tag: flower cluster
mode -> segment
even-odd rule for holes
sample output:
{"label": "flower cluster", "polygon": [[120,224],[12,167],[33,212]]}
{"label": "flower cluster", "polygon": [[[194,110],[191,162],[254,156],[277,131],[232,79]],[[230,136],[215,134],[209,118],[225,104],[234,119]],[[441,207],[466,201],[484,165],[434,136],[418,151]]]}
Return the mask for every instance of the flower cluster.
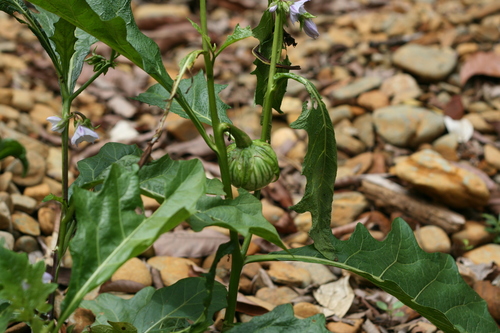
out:
{"label": "flower cluster", "polygon": [[[86,141],[92,143],[99,138],[98,134],[94,130],[89,128],[81,123],[78,123],[77,127],[71,140],[71,144],[78,146],[79,143]],[[65,121],[60,118],[56,116],[51,116],[46,119],[52,124],[51,130],[57,132],[62,133],[66,125],[66,121]]]}
{"label": "flower cluster", "polygon": [[[319,35],[317,27],[312,20],[315,16],[309,13],[305,10],[304,5],[308,0],[298,0],[292,3],[286,2],[290,4],[288,8],[289,17],[292,23],[300,22],[301,29],[310,37],[316,39]],[[269,7],[269,11],[272,12],[276,11],[278,4],[274,3]]]}

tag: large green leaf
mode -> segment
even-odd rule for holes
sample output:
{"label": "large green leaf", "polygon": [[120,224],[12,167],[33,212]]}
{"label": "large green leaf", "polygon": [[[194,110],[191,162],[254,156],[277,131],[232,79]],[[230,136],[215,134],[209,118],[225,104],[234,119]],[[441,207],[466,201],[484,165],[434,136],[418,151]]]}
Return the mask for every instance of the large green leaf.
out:
{"label": "large green leaf", "polygon": [[284,249],[286,248],[279,236],[274,226],[265,219],[262,214],[262,206],[259,200],[251,194],[243,189],[239,189],[239,196],[232,200],[226,199],[216,196],[205,196],[200,199],[196,206],[198,212],[190,217],[189,222],[194,231],[200,231],[204,228],[211,225],[215,225],[235,231],[245,237],[250,234],[254,234],[263,238]]}
{"label": "large green leaf", "polygon": [[38,262],[32,266],[26,253],[16,253],[4,248],[2,242],[0,242],[0,331],[5,332],[8,322],[28,322],[33,327],[43,327],[43,322],[39,315],[46,313],[51,309],[50,305],[46,303],[47,297],[57,288],[56,284],[43,282],[43,275],[45,271],[45,266],[43,262]]}
{"label": "large green leaf", "polygon": [[[31,0],[31,2],[44,9],[55,14],[103,42],[144,70],[160,83],[168,91],[172,90],[173,81],[166,71],[162,61],[160,50],[157,44],[140,31],[135,23],[129,0],[100,1],[96,0]],[[175,97],[178,103],[186,110],[196,116],[187,102],[182,93],[178,92]],[[201,127],[197,119],[193,119],[199,131]]]}
{"label": "large green leaf", "polygon": [[305,86],[310,95],[311,101],[311,108],[304,104],[300,117],[289,126],[293,128],[306,130],[309,138],[307,151],[304,161],[302,173],[306,176],[307,182],[305,193],[301,201],[291,208],[300,213],[307,211],[311,212],[312,218],[312,227],[309,233],[314,242],[314,246],[327,258],[334,260],[336,250],[333,245],[336,239],[331,233],[330,222],[335,179],[337,170],[337,151],[333,126],[327,109],[314,85],[306,79],[292,73],[276,74],[276,80],[294,79]]}
{"label": "large green leaf", "polygon": [[320,314],[304,319],[299,319],[294,316],[293,308],[291,304],[284,304],[277,307],[271,311],[261,316],[255,317],[249,322],[241,324],[230,329],[227,333],[245,333],[249,332],[270,333],[326,333],[330,332],[325,328],[326,322],[324,315]]}
{"label": "large green leaf", "polygon": [[[195,322],[205,312],[204,302],[207,296],[206,282],[204,278],[197,277],[183,279],[171,286],[160,289],[153,295],[150,302],[139,311],[133,323],[139,332],[169,332],[168,328],[174,322],[179,326],[183,327],[187,326],[188,321]],[[226,288],[221,284],[216,281],[212,294],[212,299],[208,312],[208,318],[212,318],[215,312],[220,310],[227,306],[226,299]],[[173,326],[172,330],[177,327]]]}
{"label": "large green leaf", "polygon": [[95,300],[89,301],[83,300],[80,307],[91,310],[94,314],[96,318],[93,325],[106,325],[108,321],[117,322],[125,322],[132,323],[137,315],[137,311],[145,306],[150,302],[152,296],[155,292],[154,287],[146,287],[141,290],[130,299],[126,299],[107,293],[100,294]]}
{"label": "large green leaf", "polygon": [[162,64],[160,51],[156,43],[142,33],[138,28],[134,20],[130,6],[131,0],[99,1],[94,0],[32,0],[31,2],[44,9],[59,16],[77,27],[78,27],[110,46],[119,53],[125,56],[135,64],[149,73],[157,76],[168,77]]}
{"label": "large green leaf", "polygon": [[424,316],[442,330],[448,333],[486,333],[500,332],[495,322],[488,313],[486,302],[479,297],[463,280],[452,257],[442,253],[425,253],[418,245],[411,229],[402,219],[398,218],[393,222],[391,231],[384,241],[380,242],[374,239],[363,225],[358,224],[355,231],[347,241],[341,241],[335,238],[334,245],[337,251],[337,260],[328,259],[312,245],[296,249],[290,249],[292,255],[280,252],[262,256],[248,257],[248,262],[273,260],[293,260],[324,264],[339,267],[350,271],[362,276],[386,291],[395,296],[401,301]]}
{"label": "large green leaf", "polygon": [[[192,78],[182,80],[179,85],[179,91],[184,94],[195,114],[201,122],[211,125],[211,120],[208,101],[208,92],[207,83],[201,70]],[[170,97],[170,93],[163,87],[159,83],[152,86],[145,92],[135,98],[139,101],[165,109],[167,101]],[[227,117],[226,110],[230,108],[217,96],[227,85],[215,84],[215,92],[217,97],[216,102],[217,111],[219,118],[222,122],[231,123],[231,120]],[[174,101],[171,106],[170,110],[184,118],[190,119],[189,117],[178,102]]]}
{"label": "large green leaf", "polygon": [[[139,161],[142,151],[135,145],[127,145],[119,143],[108,143],[101,148],[98,154],[78,162],[79,176],[75,181],[70,189],[71,194],[75,186],[87,189],[92,188],[102,183],[109,174],[112,164],[117,164],[131,171]],[[185,161],[174,161],[167,154],[158,159],[151,162],[143,166],[139,171],[139,185],[141,190],[141,194],[154,198],[159,202],[163,202],[165,195],[165,190],[170,182],[175,179],[181,170],[186,167],[189,169],[193,162]],[[221,192],[222,186],[219,180],[207,180],[207,187],[210,183],[210,193],[216,194]],[[98,186],[94,190],[100,190],[103,186]]]}
{"label": "large green leaf", "polygon": [[185,164],[165,187],[165,202],[148,218],[137,211],[142,211],[142,202],[140,196],[138,165],[131,166],[130,170],[118,165],[112,166],[100,192],[90,192],[78,187],[74,188],[73,198],[76,203],[75,215],[78,225],[76,233],[70,245],[70,249],[73,260],[72,277],[66,297],[63,302],[60,322],[64,321],[76,308],[85,294],[108,279],[126,260],[139,254],[152,244],[160,234],[172,229],[195,212],[195,204],[199,197],[205,193],[205,177],[203,168],[200,162],[194,159]]}

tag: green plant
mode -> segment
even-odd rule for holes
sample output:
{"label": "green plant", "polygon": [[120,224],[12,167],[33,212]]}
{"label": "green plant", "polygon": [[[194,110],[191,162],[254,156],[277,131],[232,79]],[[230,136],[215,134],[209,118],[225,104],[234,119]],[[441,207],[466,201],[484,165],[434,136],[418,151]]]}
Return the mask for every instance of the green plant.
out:
{"label": "green plant", "polygon": [[495,237],[493,241],[498,244],[500,244],[500,214],[498,218],[494,216],[489,214],[485,214],[481,215],[485,218],[486,224],[489,226],[485,228],[487,232],[488,232],[494,235]]}
{"label": "green plant", "polygon": [[[35,311],[30,318],[20,317],[5,288],[27,278],[28,270],[16,270],[17,280],[13,282],[0,274],[0,306],[1,330],[10,322],[26,321],[39,332],[57,332],[79,305],[92,309],[98,316],[92,332],[136,331],[141,332],[202,332],[211,325],[213,312],[226,308],[224,330],[230,332],[246,332],[292,324],[301,331],[326,332],[323,316],[305,320],[294,319],[290,306],[283,306],[246,324],[234,326],[238,282],[242,268],[246,263],[275,260],[297,260],[340,267],[361,275],[418,311],[446,332],[496,332],[498,328],[487,312],[486,303],[461,279],[452,257],[439,253],[427,254],[419,248],[411,230],[403,220],[396,219],[386,240],[378,243],[361,224],[348,241],[340,241],[333,236],[330,228],[331,208],[337,164],[334,130],[328,112],[315,86],[305,78],[290,72],[290,62],[281,56],[283,49],[295,42],[284,30],[288,19],[299,23],[310,37],[318,37],[318,32],[309,13],[302,7],[307,0],[270,2],[258,26],[253,29],[237,26],[221,45],[215,45],[208,36],[206,0],[200,0],[200,25],[192,23],[201,35],[202,48],[187,55],[180,64],[179,75],[173,80],[163,66],[158,46],[138,30],[133,18],[129,0],[102,1],[84,0],[33,0],[39,13],[34,15],[20,0],[0,0],[0,8],[31,28],[53,61],[60,82],[63,105],[61,117],[49,119],[55,131],[60,131],[63,139],[63,170],[68,171],[68,124],[72,120],[79,129],[71,141],[75,144],[96,139],[95,129],[83,114],[70,111],[71,101],[97,77],[112,67],[118,54],[123,55],[159,82],[136,99],[157,106],[191,120],[206,143],[217,154],[222,180],[207,180],[200,160],[172,161],[168,155],[147,164],[152,147],[161,134],[163,123],[159,124],[156,135],[144,152],[137,147],[114,143],[106,144],[99,153],[78,163],[80,175],[68,189],[67,174],[63,180],[63,197],[49,197],[62,203],[63,210],[57,248],[54,257],[57,268],[64,253],[69,249],[73,259],[72,277],[57,320],[50,317],[49,306],[40,309],[38,304],[25,304]],[[302,169],[307,181],[304,197],[292,210],[312,213],[313,225],[310,234],[315,244],[287,251],[276,230],[262,215],[258,189],[276,178],[276,160],[269,147],[272,109],[279,111],[289,78],[304,85],[310,96],[310,102],[303,104],[301,116],[290,126],[306,131],[311,138]],[[102,295],[92,302],[82,302],[83,296],[107,280],[128,259],[138,255],[151,245],[159,235],[173,229],[185,219],[196,232],[213,225],[229,229],[231,241],[220,246],[210,272],[202,278],[189,278],[167,288],[155,291],[148,287],[127,302],[110,295]],[[233,125],[226,114],[227,106],[216,95],[223,87],[214,83],[213,69],[217,58],[226,47],[251,35],[258,39],[254,74],[257,78],[255,102],[263,107],[261,141],[249,142],[247,136]],[[98,39],[114,49],[110,60],[94,55],[87,61],[94,66],[95,75],[78,90],[74,91],[76,80],[92,43]],[[246,256],[252,235],[258,235],[285,250],[274,254]],[[228,291],[215,281],[215,268],[218,261],[228,253],[233,257]],[[204,56],[205,72],[186,80],[180,79],[198,56]],[[150,217],[144,215],[140,194],[156,199],[161,205]],[[249,149],[249,158],[230,160],[236,149]],[[252,166],[260,148],[267,153],[255,171]],[[240,179],[239,168],[257,173],[253,179]],[[236,148],[227,148],[223,140],[227,134],[234,138]],[[55,286],[51,284],[39,291],[41,297],[47,297]],[[231,182],[240,186],[238,197],[232,198]],[[213,127],[213,136],[208,135],[203,123]],[[0,256],[0,262],[14,256]]]}
{"label": "green plant", "polygon": [[382,301],[376,301],[376,306],[387,313],[389,317],[389,321],[392,322],[395,316],[396,317],[402,317],[406,314],[402,311],[398,309],[401,309],[404,305],[404,303],[400,301],[397,301],[391,304],[390,305]]}

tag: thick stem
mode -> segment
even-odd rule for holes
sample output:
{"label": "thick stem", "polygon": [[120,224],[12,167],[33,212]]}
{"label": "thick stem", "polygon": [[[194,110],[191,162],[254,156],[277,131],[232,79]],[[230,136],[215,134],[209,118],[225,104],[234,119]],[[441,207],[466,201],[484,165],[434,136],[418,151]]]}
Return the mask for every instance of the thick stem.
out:
{"label": "thick stem", "polygon": [[274,76],[276,72],[276,66],[281,56],[282,45],[283,43],[282,10],[276,10],[275,24],[273,38],[272,50],[269,69],[268,82],[263,104],[263,108],[262,113],[263,113],[261,139],[270,143],[270,136],[272,117],[272,107],[274,83]]}

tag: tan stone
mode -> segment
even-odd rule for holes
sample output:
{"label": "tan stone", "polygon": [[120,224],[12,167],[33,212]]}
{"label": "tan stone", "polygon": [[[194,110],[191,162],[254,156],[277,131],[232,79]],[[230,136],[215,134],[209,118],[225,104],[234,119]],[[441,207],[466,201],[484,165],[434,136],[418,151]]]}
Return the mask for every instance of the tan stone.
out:
{"label": "tan stone", "polygon": [[464,227],[461,231],[457,232],[452,235],[452,240],[454,245],[460,248],[464,248],[466,244],[463,242],[466,242],[468,246],[476,246],[484,244],[491,241],[494,237],[494,235],[486,231],[484,224],[474,221],[466,221]]}
{"label": "tan stone", "polygon": [[274,305],[278,305],[290,303],[293,299],[299,296],[294,290],[288,287],[284,287],[272,288],[265,287],[260,289],[256,292],[256,297],[266,302],[270,303]]}
{"label": "tan stone", "polygon": [[349,167],[353,170],[353,174],[360,175],[358,174],[363,174],[371,167],[373,160],[373,153],[371,152],[365,152],[347,160],[344,165],[345,167]]}
{"label": "tan stone", "polygon": [[332,204],[331,225],[332,227],[344,225],[354,221],[368,206],[368,203],[364,195],[359,192],[352,191],[348,192],[344,192],[338,193],[334,195],[334,200]]}
{"label": "tan stone", "polygon": [[199,134],[192,122],[188,119],[183,118],[176,114],[172,112],[170,112],[167,117],[165,124],[165,128],[167,132],[171,134],[181,141],[187,141],[196,138]]}
{"label": "tan stone", "polygon": [[294,266],[285,262],[278,262],[272,262],[268,271],[269,275],[274,282],[291,286],[295,286],[305,288],[311,284],[311,277],[308,271],[305,269]]}
{"label": "tan stone", "polygon": [[13,107],[22,111],[28,111],[32,109],[34,105],[34,97],[31,91],[29,90],[14,89],[12,92],[12,97],[11,104]]}
{"label": "tan stone", "polygon": [[281,208],[277,206],[270,203],[267,199],[263,199],[262,201],[261,199],[262,207],[262,213],[264,217],[268,221],[273,225],[277,223],[285,213],[285,211]]}
{"label": "tan stone", "polygon": [[15,243],[14,247],[15,251],[21,251],[26,253],[30,253],[40,249],[37,241],[34,237],[27,235],[26,235],[19,237],[15,242]]}
{"label": "tan stone", "polygon": [[308,318],[320,313],[322,313],[321,312],[318,306],[311,303],[305,302],[299,302],[293,306],[294,315],[300,318]]}
{"label": "tan stone", "polygon": [[429,225],[420,228],[414,232],[415,236],[420,247],[425,251],[429,253],[437,252],[450,253],[451,249],[451,243],[449,238],[444,230],[436,226]]}
{"label": "tan stone", "polygon": [[500,150],[493,146],[487,143],[484,147],[484,153],[486,161],[490,164],[497,169],[500,169]]}
{"label": "tan stone", "polygon": [[292,129],[288,127],[283,127],[273,131],[272,135],[271,144],[276,153],[278,157],[285,156],[295,161],[300,163],[302,162],[306,152],[306,144],[301,140],[296,132]]}
{"label": "tan stone", "polygon": [[122,265],[111,277],[111,281],[125,280],[137,282],[142,284],[149,287],[152,283],[152,278],[150,272],[148,268],[144,263],[144,262],[137,258],[131,258]]}
{"label": "tan stone", "polygon": [[38,152],[31,150],[27,150],[26,156],[29,163],[29,168],[27,172],[25,177],[22,176],[23,171],[23,167],[21,161],[17,159],[6,159],[6,169],[12,172],[13,176],[13,181],[16,185],[23,186],[32,186],[40,184],[42,181],[46,171],[46,164],[44,159]]}
{"label": "tan stone", "polygon": [[52,208],[48,206],[44,207],[41,207],[38,211],[38,219],[40,226],[41,232],[45,235],[51,235],[54,229],[54,226],[56,221],[57,215],[56,211]]}
{"label": "tan stone", "polygon": [[159,270],[161,274],[162,281],[167,287],[184,278],[189,277],[189,270],[191,265],[195,265],[194,261],[184,258],[171,257],[165,256],[156,256],[148,259],[147,263],[151,266]]}
{"label": "tan stone", "polygon": [[31,214],[35,211],[37,203],[37,201],[31,197],[24,195],[13,193],[10,197],[12,201],[13,207],[14,210],[21,211],[26,213]]}
{"label": "tan stone", "polygon": [[475,207],[486,205],[490,195],[487,187],[483,180],[473,173],[465,169],[457,167],[444,159],[438,153],[428,149],[425,149],[410,156],[398,160],[393,170],[398,177],[412,184],[415,188],[432,197],[436,200],[456,208]]}
{"label": "tan stone", "polygon": [[13,172],[6,172],[0,175],[0,192],[5,192],[8,188],[13,176],[12,173]]}
{"label": "tan stone", "polygon": [[330,332],[337,333],[357,333],[361,332],[362,325],[363,323],[363,319],[348,319],[354,323],[355,324],[351,325],[343,322],[331,322],[327,324],[327,328]]}
{"label": "tan stone", "polygon": [[57,112],[49,106],[45,104],[36,103],[32,109],[31,108],[30,114],[31,118],[41,125],[45,125],[49,122],[46,119],[51,116],[58,116]]}
{"label": "tan stone", "polygon": [[469,120],[470,122],[473,126],[476,131],[483,133],[492,133],[495,131],[493,126],[485,121],[485,120],[480,114],[474,113],[468,113],[470,114],[466,114],[463,118]]}
{"label": "tan stone", "polygon": [[471,260],[476,264],[490,264],[495,261],[496,265],[500,265],[500,244],[488,244],[480,247],[467,252],[463,256]]}
{"label": "tan stone", "polygon": [[40,228],[38,222],[30,216],[25,213],[21,212],[15,212],[12,216],[12,222],[15,230],[17,230],[24,234],[35,236],[40,236]]}
{"label": "tan stone", "polygon": [[26,187],[23,194],[28,197],[34,198],[38,201],[42,201],[45,197],[51,193],[49,185],[45,183],[41,183],[41,184],[29,187]]}
{"label": "tan stone", "polygon": [[369,110],[373,110],[384,107],[389,105],[389,99],[386,94],[379,90],[374,90],[372,91],[366,92],[360,95],[357,100],[357,103],[361,106]]}

